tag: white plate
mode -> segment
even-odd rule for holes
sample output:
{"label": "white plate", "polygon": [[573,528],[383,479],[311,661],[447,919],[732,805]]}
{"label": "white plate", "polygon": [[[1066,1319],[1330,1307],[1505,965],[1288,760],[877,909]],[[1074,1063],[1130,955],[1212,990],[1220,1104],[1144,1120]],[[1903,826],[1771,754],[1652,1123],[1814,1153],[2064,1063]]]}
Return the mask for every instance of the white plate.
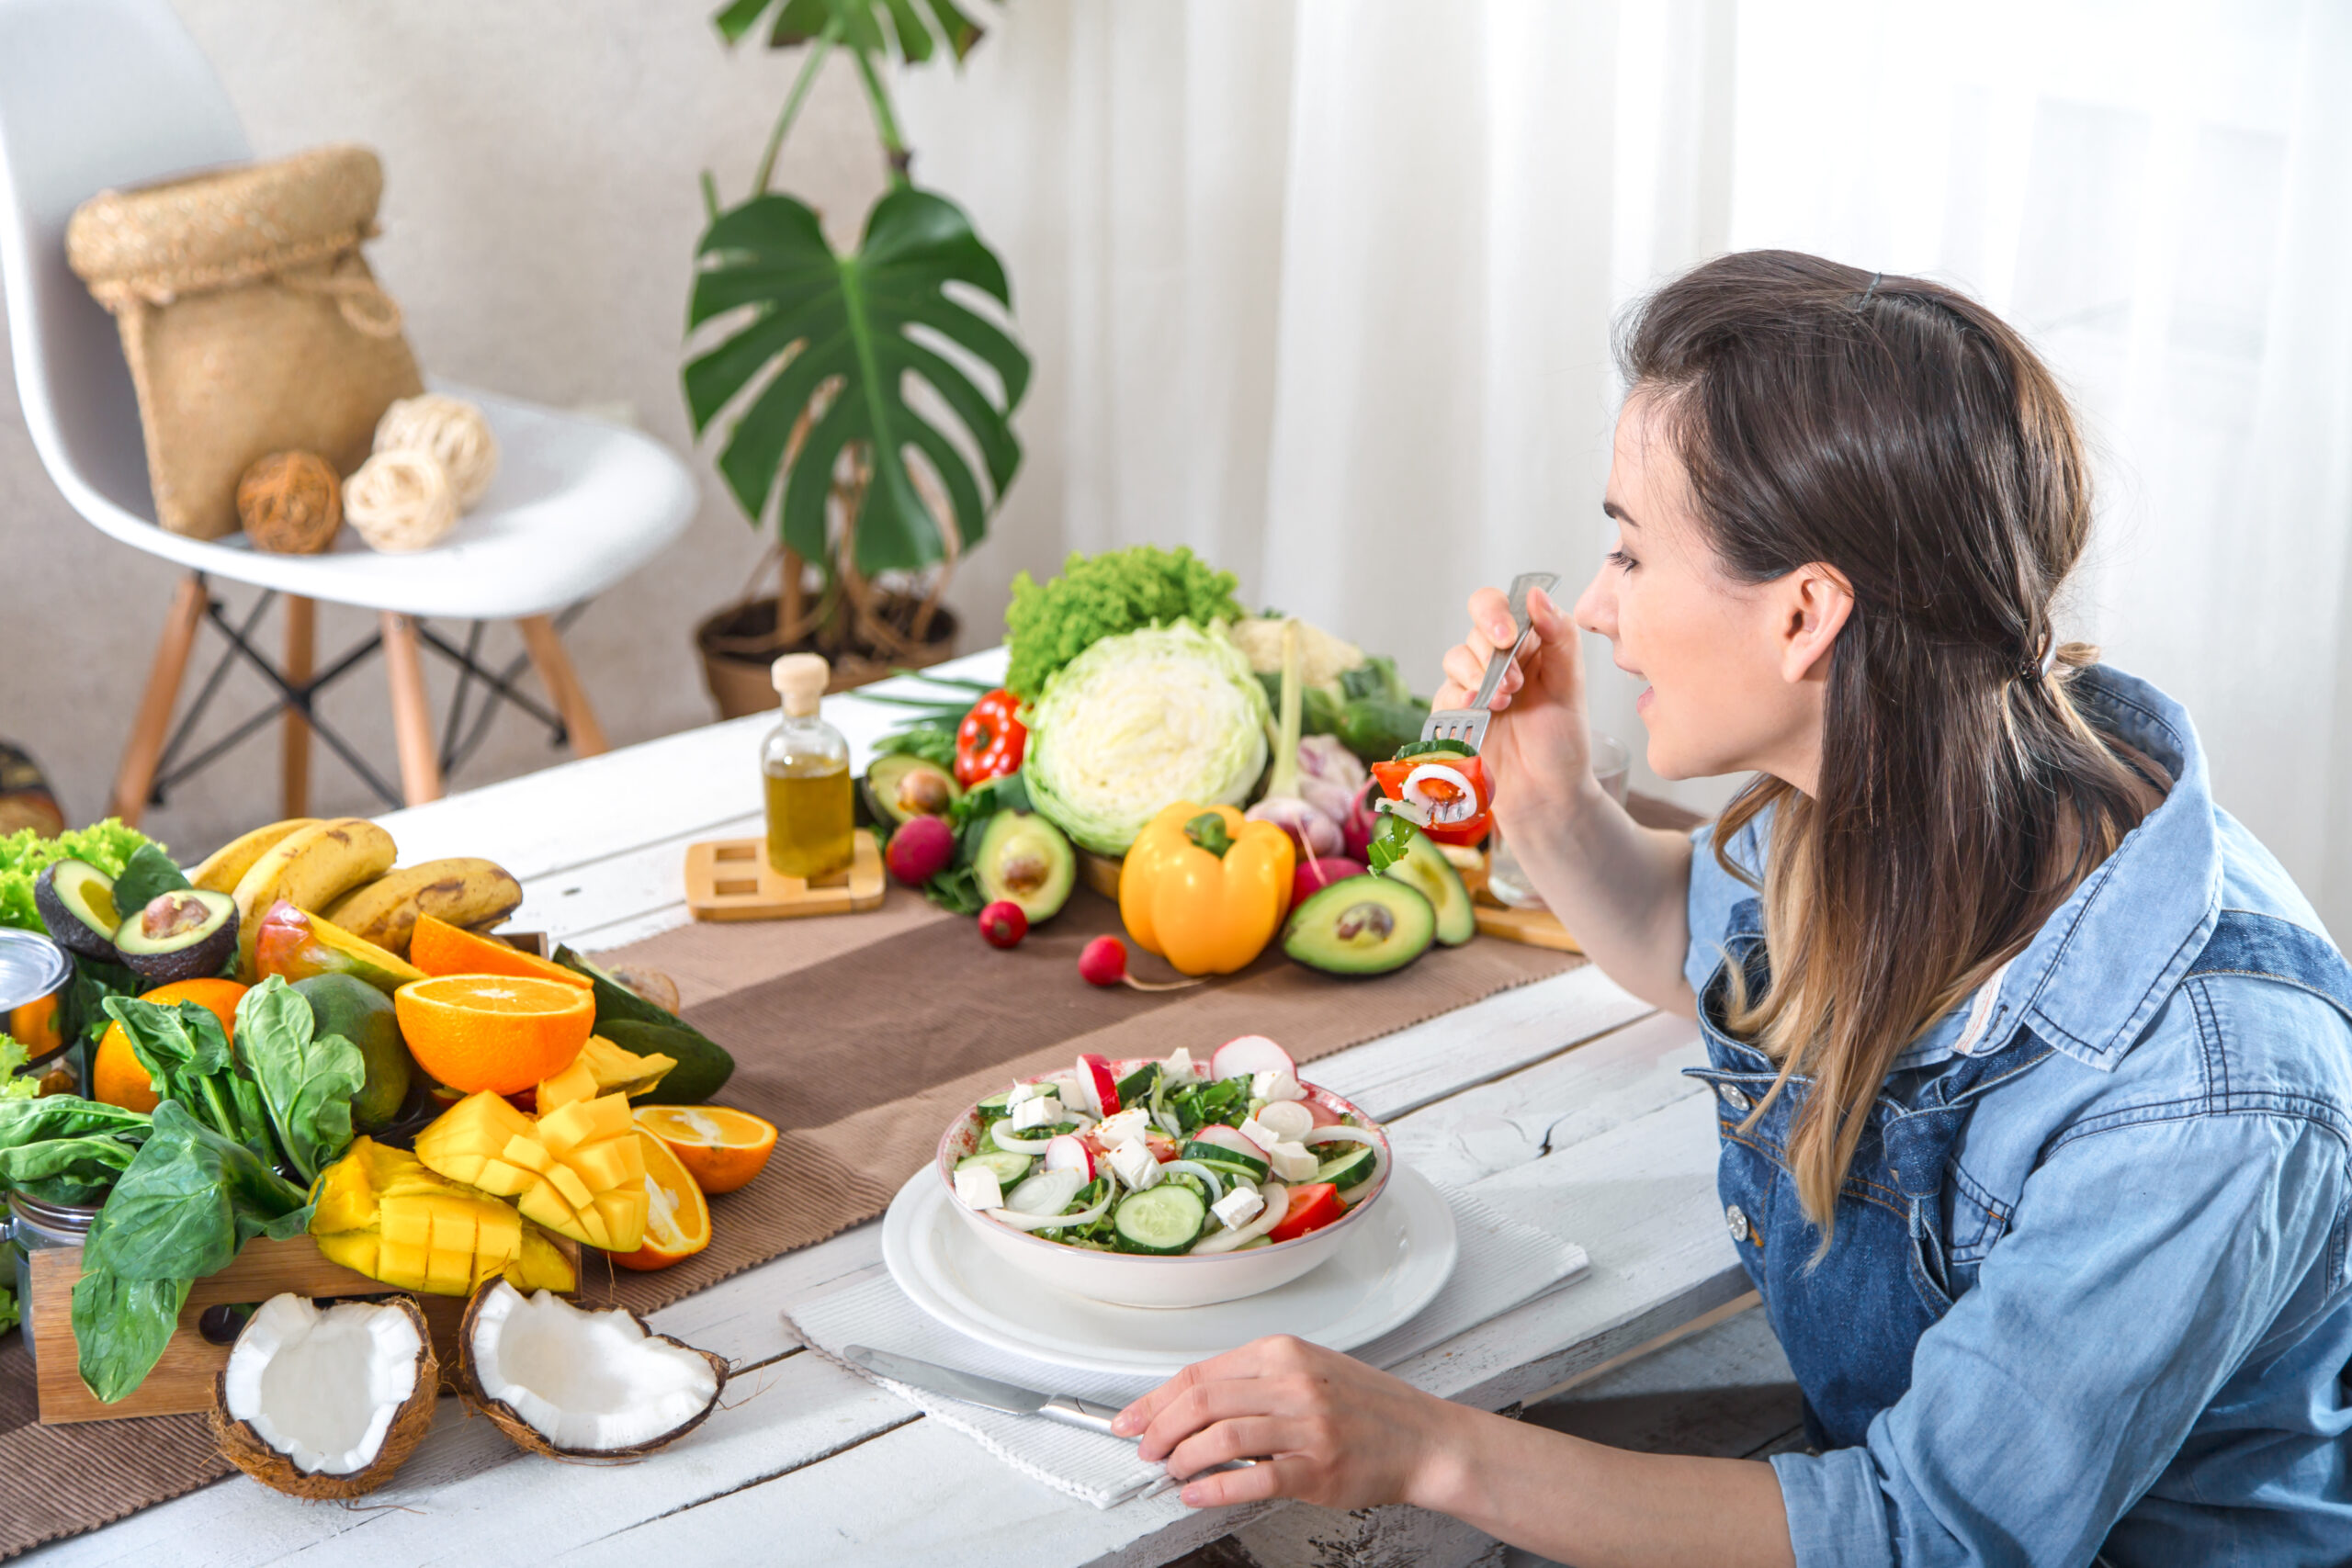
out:
{"label": "white plate", "polygon": [[1389,1178],[1389,1190],[1328,1261],[1283,1286],[1251,1297],[1199,1307],[1159,1309],[1121,1306],[1083,1298],[1027,1278],[979,1243],[949,1210],[950,1195],[928,1165],[900,1190],[883,1219],[883,1255],[893,1280],[910,1299],[944,1326],[1000,1348],[1062,1366],[1115,1374],[1160,1376],[1266,1335],[1288,1333],[1336,1350],[1352,1349],[1405,1323],[1437,1295],[1456,1266],[1457,1240],[1452,1210],[1433,1184],[1400,1164]]}

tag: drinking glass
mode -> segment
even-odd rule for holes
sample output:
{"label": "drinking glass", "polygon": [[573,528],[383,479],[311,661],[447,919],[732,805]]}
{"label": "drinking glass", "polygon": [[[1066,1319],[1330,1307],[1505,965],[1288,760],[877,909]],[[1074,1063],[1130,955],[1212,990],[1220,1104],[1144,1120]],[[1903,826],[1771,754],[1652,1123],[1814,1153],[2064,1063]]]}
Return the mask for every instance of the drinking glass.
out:
{"label": "drinking glass", "polygon": [[[1498,830],[1492,837],[1487,874],[1487,890],[1496,899],[1510,908],[1541,908],[1544,902],[1527,877],[1524,869]],[[1623,744],[1612,738],[1596,731],[1589,736],[1589,754],[1592,772],[1604,792],[1621,805],[1626,800],[1631,754]]]}

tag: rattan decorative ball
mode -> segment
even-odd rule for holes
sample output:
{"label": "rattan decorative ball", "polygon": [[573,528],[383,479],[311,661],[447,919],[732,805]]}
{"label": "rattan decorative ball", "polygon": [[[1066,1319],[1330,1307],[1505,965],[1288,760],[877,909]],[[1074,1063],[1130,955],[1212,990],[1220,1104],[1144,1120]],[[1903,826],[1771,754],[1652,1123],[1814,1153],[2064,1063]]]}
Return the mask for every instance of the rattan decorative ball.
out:
{"label": "rattan decorative ball", "polygon": [[377,452],[352,477],[345,488],[345,509],[353,525],[372,549],[393,553],[421,550],[436,543],[453,528],[459,513],[456,492],[441,462],[428,453],[412,450]]}
{"label": "rattan decorative ball", "polygon": [[470,508],[486,491],[495,473],[499,458],[498,445],[481,409],[468,401],[442,395],[427,394],[394,401],[378,423],[372,449],[378,454],[400,450],[424,451],[438,458],[447,473],[460,508]]}
{"label": "rattan decorative ball", "polygon": [[305,554],[322,552],[329,547],[343,520],[342,487],[333,466],[323,457],[305,450],[274,453],[253,463],[241,477],[236,494],[237,512],[245,534],[256,549],[275,553]]}

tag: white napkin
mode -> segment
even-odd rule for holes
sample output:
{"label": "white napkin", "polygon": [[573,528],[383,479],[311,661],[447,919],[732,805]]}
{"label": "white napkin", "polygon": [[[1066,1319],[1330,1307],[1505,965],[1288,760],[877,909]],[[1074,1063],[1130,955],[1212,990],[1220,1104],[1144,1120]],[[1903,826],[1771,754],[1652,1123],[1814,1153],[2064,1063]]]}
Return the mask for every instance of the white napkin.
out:
{"label": "white napkin", "polygon": [[[1155,1377],[1132,1378],[1057,1366],[989,1346],[949,1329],[913,1303],[887,1275],[793,1303],[784,1313],[786,1325],[811,1350],[890,1392],[976,1441],[1015,1470],[1101,1509],[1170,1484],[1160,1467],[1141,1462],[1135,1443],[1033,1417],[998,1413],[880,1378],[840,1358],[843,1345],[864,1344],[1050,1393],[1121,1407],[1159,1382]],[[1393,1367],[1583,1273],[1589,1263],[1584,1248],[1502,1213],[1460,1190],[1440,1187],[1453,1213],[1458,1235],[1457,1267],[1439,1294],[1411,1320],[1351,1353],[1375,1368]]]}

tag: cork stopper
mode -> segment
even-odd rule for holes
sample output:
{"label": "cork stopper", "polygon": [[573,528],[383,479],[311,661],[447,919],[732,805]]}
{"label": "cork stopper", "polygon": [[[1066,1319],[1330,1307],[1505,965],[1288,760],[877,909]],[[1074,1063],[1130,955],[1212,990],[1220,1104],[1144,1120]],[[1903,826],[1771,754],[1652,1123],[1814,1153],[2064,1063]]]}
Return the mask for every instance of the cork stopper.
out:
{"label": "cork stopper", "polygon": [[814,716],[830,678],[829,665],[823,656],[808,653],[780,655],[770,667],[773,687],[781,694],[785,714],[797,717]]}

